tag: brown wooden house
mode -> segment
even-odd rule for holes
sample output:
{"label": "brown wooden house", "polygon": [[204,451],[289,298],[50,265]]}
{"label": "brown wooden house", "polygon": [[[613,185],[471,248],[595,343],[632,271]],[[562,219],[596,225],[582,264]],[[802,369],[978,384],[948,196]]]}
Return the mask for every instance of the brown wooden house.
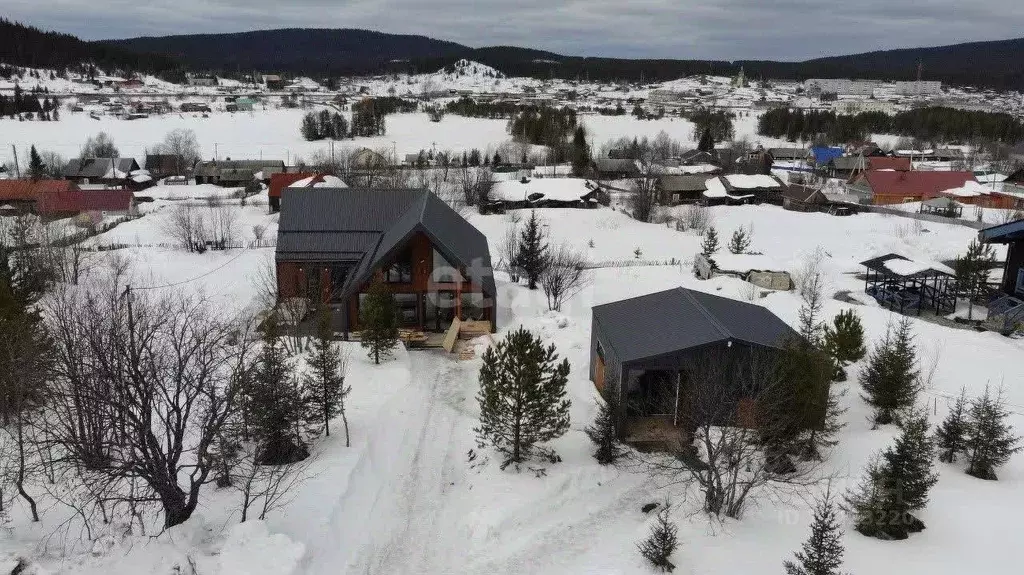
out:
{"label": "brown wooden house", "polygon": [[397,302],[401,327],[430,332],[446,332],[454,319],[485,321],[495,330],[496,291],[486,237],[441,200],[427,190],[399,189],[312,188],[282,197],[276,254],[278,299],[305,298],[314,307],[328,305],[335,313],[336,324],[341,331],[359,330],[359,309],[370,283],[378,276],[388,284]]}

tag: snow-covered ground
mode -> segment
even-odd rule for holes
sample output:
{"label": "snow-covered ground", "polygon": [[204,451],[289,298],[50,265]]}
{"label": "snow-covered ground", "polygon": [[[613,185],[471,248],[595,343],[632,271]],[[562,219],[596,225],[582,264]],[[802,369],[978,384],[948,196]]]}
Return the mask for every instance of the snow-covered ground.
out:
{"label": "snow-covered ground", "polygon": [[[461,362],[438,351],[397,351],[394,358],[376,367],[357,344],[348,344],[352,393],[347,401],[353,446],[346,448],[340,434],[318,441],[312,476],[292,493],[290,503],[263,522],[238,527],[234,493],[207,490],[199,517],[154,539],[120,534],[95,545],[80,545],[61,559],[59,547],[44,545],[62,513],[47,510],[42,525],[31,526],[17,502],[11,524],[0,535],[0,565],[6,552],[30,555],[52,573],[97,574],[173,573],[176,563],[187,574],[189,556],[203,575],[270,574],[585,573],[650,574],[633,544],[647,533],[650,518],[639,511],[644,503],[674,498],[682,545],[673,558],[681,573],[774,573],[806,537],[811,513],[805,500],[760,500],[741,520],[716,523],[695,512],[699,504],[682,487],[657,483],[635,469],[601,467],[594,462],[583,429],[592,419],[598,397],[586,375],[592,306],[679,285],[761,304],[795,325],[800,302],[796,293],[755,291],[739,279],[720,277],[703,282],[693,277],[690,263],[701,237],[663,224],[641,224],[614,210],[599,210],[549,209],[538,212],[552,241],[570,243],[596,262],[643,260],[682,263],[595,269],[592,284],[557,313],[547,312],[542,295],[499,278],[501,332],[523,325],[551,341],[570,362],[571,432],[551,444],[564,461],[531,465],[547,473],[500,471],[494,454],[474,445],[478,359]],[[849,290],[862,306],[827,300],[826,316],[853,306],[863,319],[869,342],[878,339],[894,316],[862,295],[863,282],[853,277],[863,259],[893,251],[921,261],[947,261],[962,251],[975,232],[971,228],[872,214],[843,217],[786,211],[772,206],[712,207],[714,225],[724,239],[741,226],[753,230],[753,248],[778,266],[795,273],[817,252],[830,294]],[[927,572],[942,575],[1015,572],[1017,515],[1024,506],[1024,455],[999,470],[999,482],[978,481],[964,474],[960,465],[937,464],[942,476],[923,515],[928,529],[903,542],[878,542],[846,530],[846,570],[853,573]],[[200,291],[233,310],[249,309],[257,295],[253,277],[273,254],[268,248],[187,254],[175,247],[148,247],[171,241],[162,228],[172,209],[191,200],[171,199],[145,205],[146,214],[90,241],[141,245],[100,255],[122,254],[133,262],[139,281],[153,285],[187,282],[165,289]],[[914,319],[913,323],[923,371],[929,375],[924,398],[938,422],[962,385],[973,395],[988,385],[1004,385],[1016,428],[1024,431],[1024,340],[946,327]],[[892,441],[894,428],[870,429],[853,367],[843,402],[849,408],[839,445],[828,456],[825,471],[837,474],[833,489],[842,489],[856,481],[870,455]],[[266,225],[271,239],[277,224],[264,205],[233,205],[241,238],[250,239],[252,225]],[[486,234],[494,251],[513,215],[470,215],[469,220]]]}
{"label": "snow-covered ground", "polygon": [[[302,139],[299,128],[302,117],[308,111],[299,109],[269,109],[235,113],[215,112],[205,117],[201,114],[173,114],[130,120],[107,116],[98,121],[83,113],[64,113],[59,121],[45,122],[0,119],[0,131],[7,146],[0,146],[0,164],[13,162],[11,145],[15,146],[23,163],[30,146],[59,153],[66,158],[76,158],[87,138],[101,131],[109,134],[123,156],[133,156],[142,164],[147,149],[152,149],[172,130],[180,128],[194,130],[204,158],[263,159],[281,159],[293,165],[298,157],[308,160],[315,151],[328,151],[331,145],[328,141],[308,142]],[[432,123],[425,113],[391,114],[386,119],[386,136],[336,141],[335,147],[384,149],[395,152],[400,158],[424,150],[451,150],[459,153],[475,148],[493,153],[509,136],[506,131],[507,120],[474,118],[446,114],[440,123]],[[638,120],[631,116],[586,115],[579,117],[596,149],[609,140],[624,137],[652,138],[662,131],[685,145],[692,143],[693,124],[686,120],[667,117],[660,120]],[[736,138],[747,137],[752,144],[761,143],[766,146],[786,145],[784,141],[756,136],[756,118],[752,116],[735,119]]]}

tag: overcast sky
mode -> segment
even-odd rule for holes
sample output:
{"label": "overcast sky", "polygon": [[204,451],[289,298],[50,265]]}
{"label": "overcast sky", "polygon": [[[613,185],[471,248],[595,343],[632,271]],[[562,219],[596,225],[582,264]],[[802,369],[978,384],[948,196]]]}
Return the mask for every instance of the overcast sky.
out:
{"label": "overcast sky", "polygon": [[757,0],[174,0],[2,0],[1,15],[43,28],[72,33],[89,40],[138,36],[240,31],[290,27],[363,28],[394,33],[418,34],[459,42],[470,46],[513,45],[543,49],[569,55],[719,59],[771,59],[794,60],[888,48],[926,46],[1024,36],[1024,0],[859,0],[855,1]]}

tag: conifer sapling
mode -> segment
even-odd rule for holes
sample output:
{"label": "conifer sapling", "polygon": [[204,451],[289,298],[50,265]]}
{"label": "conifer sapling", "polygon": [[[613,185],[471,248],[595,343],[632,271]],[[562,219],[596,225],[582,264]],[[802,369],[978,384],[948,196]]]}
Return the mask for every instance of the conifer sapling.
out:
{"label": "conifer sapling", "polygon": [[368,349],[368,356],[374,360],[375,364],[379,364],[382,356],[387,357],[393,348],[398,345],[398,322],[396,305],[393,295],[388,287],[381,278],[377,276],[372,283],[365,297],[360,306],[360,320],[362,329],[360,335],[361,347]]}
{"label": "conifer sapling", "polygon": [[678,528],[670,518],[671,503],[666,502],[658,512],[655,524],[651,527],[651,531],[647,538],[638,544],[639,553],[661,572],[672,572],[676,566],[670,561],[671,555],[678,546]]}
{"label": "conifer sapling", "polygon": [[967,406],[966,389],[962,388],[960,393],[947,416],[939,426],[936,431],[935,443],[938,450],[940,462],[954,463],[958,454],[964,452],[966,448],[967,422]]}
{"label": "conifer sapling", "polygon": [[968,414],[966,449],[968,457],[968,474],[981,479],[996,480],[995,468],[1004,465],[1012,455],[1021,450],[1020,437],[1014,435],[1012,426],[1007,421],[1009,413],[1005,406],[1002,389],[998,390],[994,396],[986,385],[984,395],[972,401]]}
{"label": "conifer sapling", "polygon": [[822,499],[818,500],[815,508],[810,537],[802,545],[801,551],[796,552],[793,561],[785,561],[784,566],[787,575],[840,575],[844,550],[842,542],[842,529],[837,510],[830,487]]}
{"label": "conifer sapling", "polygon": [[599,403],[597,415],[592,425],[586,427],[585,432],[595,446],[594,457],[601,465],[614,464],[625,452],[619,443],[616,431],[615,408],[611,400]]}

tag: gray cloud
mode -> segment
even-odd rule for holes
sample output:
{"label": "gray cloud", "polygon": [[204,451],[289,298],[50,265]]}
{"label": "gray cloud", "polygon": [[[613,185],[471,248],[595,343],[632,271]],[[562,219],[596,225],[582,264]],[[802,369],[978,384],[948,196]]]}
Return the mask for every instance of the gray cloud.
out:
{"label": "gray cloud", "polygon": [[419,34],[476,46],[505,44],[544,49],[565,54],[598,56],[733,59],[802,59],[888,48],[937,45],[1022,36],[1019,25],[1024,19],[1024,3],[1017,0],[862,0],[858,2],[818,2],[795,0],[352,0],[340,2],[329,0],[189,0],[141,2],[134,0],[4,0],[6,16],[38,26],[72,33],[88,39],[213,32],[226,32],[285,27],[358,27],[396,33]]}

